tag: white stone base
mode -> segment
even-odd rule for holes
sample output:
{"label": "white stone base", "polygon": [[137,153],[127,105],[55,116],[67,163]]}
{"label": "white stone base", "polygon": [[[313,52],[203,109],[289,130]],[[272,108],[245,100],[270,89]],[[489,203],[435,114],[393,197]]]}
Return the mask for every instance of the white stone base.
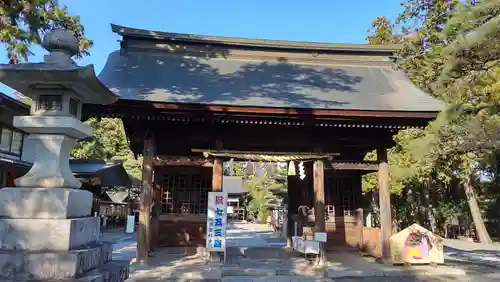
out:
{"label": "white stone base", "polygon": [[83,139],[92,136],[92,128],[88,125],[73,117],[67,116],[14,116],[13,123],[14,127],[18,128],[28,133],[33,134],[62,135],[68,136],[74,139]]}
{"label": "white stone base", "polygon": [[74,218],[90,216],[92,204],[92,193],[88,191],[77,189],[51,188],[23,188],[9,187],[0,189],[0,218],[14,218],[37,219],[59,219]]}
{"label": "white stone base", "polygon": [[49,251],[55,252],[73,250],[91,243],[97,242],[100,235],[100,219],[96,217],[85,217],[87,218],[69,219],[0,219],[0,245],[3,250]]}

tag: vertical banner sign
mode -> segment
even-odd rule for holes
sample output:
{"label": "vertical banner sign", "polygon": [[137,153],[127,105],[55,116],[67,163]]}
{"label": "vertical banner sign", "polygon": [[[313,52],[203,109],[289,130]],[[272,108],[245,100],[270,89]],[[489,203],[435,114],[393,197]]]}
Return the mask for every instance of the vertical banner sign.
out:
{"label": "vertical banner sign", "polygon": [[206,245],[207,251],[216,252],[224,252],[225,257],[226,245],[226,235],[227,213],[227,192],[209,192],[208,195],[207,226]]}

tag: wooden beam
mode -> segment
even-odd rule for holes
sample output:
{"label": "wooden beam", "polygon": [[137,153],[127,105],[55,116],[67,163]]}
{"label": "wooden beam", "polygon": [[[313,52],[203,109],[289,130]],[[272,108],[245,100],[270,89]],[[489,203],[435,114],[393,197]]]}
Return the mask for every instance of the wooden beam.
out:
{"label": "wooden beam", "polygon": [[332,168],[336,170],[361,170],[370,172],[374,172],[378,171],[378,164],[376,163],[371,162],[367,161],[332,161],[331,164]]}
{"label": "wooden beam", "polygon": [[183,156],[172,156],[160,155],[156,155],[153,162],[155,166],[193,166],[208,167],[212,167],[213,165],[210,160],[205,159],[207,158],[196,156],[189,157]]}
{"label": "wooden beam", "polygon": [[[313,166],[313,174],[314,196],[314,209],[315,221],[314,232],[325,232],[326,223],[325,222],[325,202],[324,179],[324,165],[323,160],[315,160]],[[319,263],[322,264],[326,261],[326,254],[325,247],[324,243],[320,243],[320,248]]]}
{"label": "wooden beam", "polygon": [[[216,113],[233,114],[241,113],[242,114],[269,114],[292,115],[321,116],[364,117],[389,117],[412,118],[435,119],[438,113],[435,111],[410,112],[400,111],[384,111],[362,110],[346,110],[324,109],[287,108],[264,107],[254,106],[215,105],[188,103],[177,104],[173,103],[165,103],[145,101],[132,101],[120,100],[112,105],[106,105],[107,108],[121,107],[125,107],[149,109],[156,109],[164,111],[172,111],[176,112],[185,111],[208,112]],[[97,108],[94,104],[85,108]]]}
{"label": "wooden beam", "polygon": [[215,157],[213,166],[212,185],[212,191],[215,192],[222,192],[223,190],[222,184],[223,172],[223,163],[222,159],[216,158]]}
{"label": "wooden beam", "polygon": [[140,207],[139,224],[138,235],[137,260],[143,263],[147,263],[151,246],[151,219],[150,221],[151,213],[151,209],[153,202],[153,182],[152,184],[153,170],[154,142],[152,136],[150,135],[145,138],[143,153],[142,183],[142,191],[140,199]]}
{"label": "wooden beam", "polygon": [[389,168],[387,156],[387,151],[385,148],[377,149],[377,158],[379,165],[378,175],[379,193],[380,218],[381,230],[381,244],[382,258],[387,260],[390,256],[390,248],[389,239],[392,234],[392,218],[391,203],[389,185]]}

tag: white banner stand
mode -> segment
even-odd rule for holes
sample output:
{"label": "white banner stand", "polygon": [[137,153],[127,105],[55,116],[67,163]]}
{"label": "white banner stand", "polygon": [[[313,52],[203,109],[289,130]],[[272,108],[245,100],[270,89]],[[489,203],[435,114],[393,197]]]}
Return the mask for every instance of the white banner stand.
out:
{"label": "white banner stand", "polygon": [[127,218],[125,233],[129,234],[134,233],[135,225],[135,216],[133,215],[128,215]]}
{"label": "white banner stand", "polygon": [[211,252],[222,252],[224,256],[224,265],[226,261],[226,238],[227,216],[227,192],[208,192],[207,213],[207,225],[206,229],[207,233],[206,238],[206,247],[209,257]]}

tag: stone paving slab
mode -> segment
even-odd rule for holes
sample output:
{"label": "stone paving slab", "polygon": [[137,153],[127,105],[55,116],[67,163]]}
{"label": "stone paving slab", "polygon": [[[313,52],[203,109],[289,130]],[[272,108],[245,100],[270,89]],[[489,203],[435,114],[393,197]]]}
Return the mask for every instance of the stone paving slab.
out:
{"label": "stone paving slab", "polygon": [[327,278],[314,278],[310,277],[290,276],[285,276],[263,277],[251,277],[231,276],[221,278],[221,282],[332,282],[332,280]]}
{"label": "stone paving slab", "polygon": [[[203,253],[191,252],[180,252],[175,248],[164,248],[155,253],[154,257],[150,257],[147,265],[136,263],[131,266],[131,273],[128,281],[140,282],[153,281],[203,281],[208,280],[219,281],[222,276],[221,265],[219,261],[207,261]],[[174,252],[168,249],[174,249]]]}
{"label": "stone paving slab", "polygon": [[165,254],[166,250],[160,250],[147,267],[139,267],[135,266],[129,280],[138,282],[153,281],[223,281],[227,282],[262,281],[292,282],[339,281],[370,281],[374,282],[389,281],[402,281],[406,282],[421,281],[435,282],[494,281],[498,280],[481,279],[469,280],[464,270],[447,266],[416,266],[409,268],[375,263],[373,259],[360,256],[357,252],[343,252],[339,251],[328,254],[328,263],[323,267],[317,267],[314,261],[307,260],[298,253],[286,248],[272,248],[268,242],[266,246],[262,241],[271,233],[264,231],[266,227],[261,225],[249,226],[242,224],[234,224],[231,228],[229,242],[233,242],[227,250],[227,260],[225,265],[218,261],[206,262],[202,254],[195,252],[184,252],[173,254],[170,247],[170,253]]}
{"label": "stone paving slab", "polygon": [[328,254],[328,269],[325,277],[333,278],[346,277],[403,277],[420,276],[465,276],[467,272],[461,269],[442,265],[437,266],[423,265],[407,267],[399,266],[395,266],[391,264],[377,264],[373,258],[366,257],[362,257],[358,255],[349,253],[344,253],[340,254]]}

